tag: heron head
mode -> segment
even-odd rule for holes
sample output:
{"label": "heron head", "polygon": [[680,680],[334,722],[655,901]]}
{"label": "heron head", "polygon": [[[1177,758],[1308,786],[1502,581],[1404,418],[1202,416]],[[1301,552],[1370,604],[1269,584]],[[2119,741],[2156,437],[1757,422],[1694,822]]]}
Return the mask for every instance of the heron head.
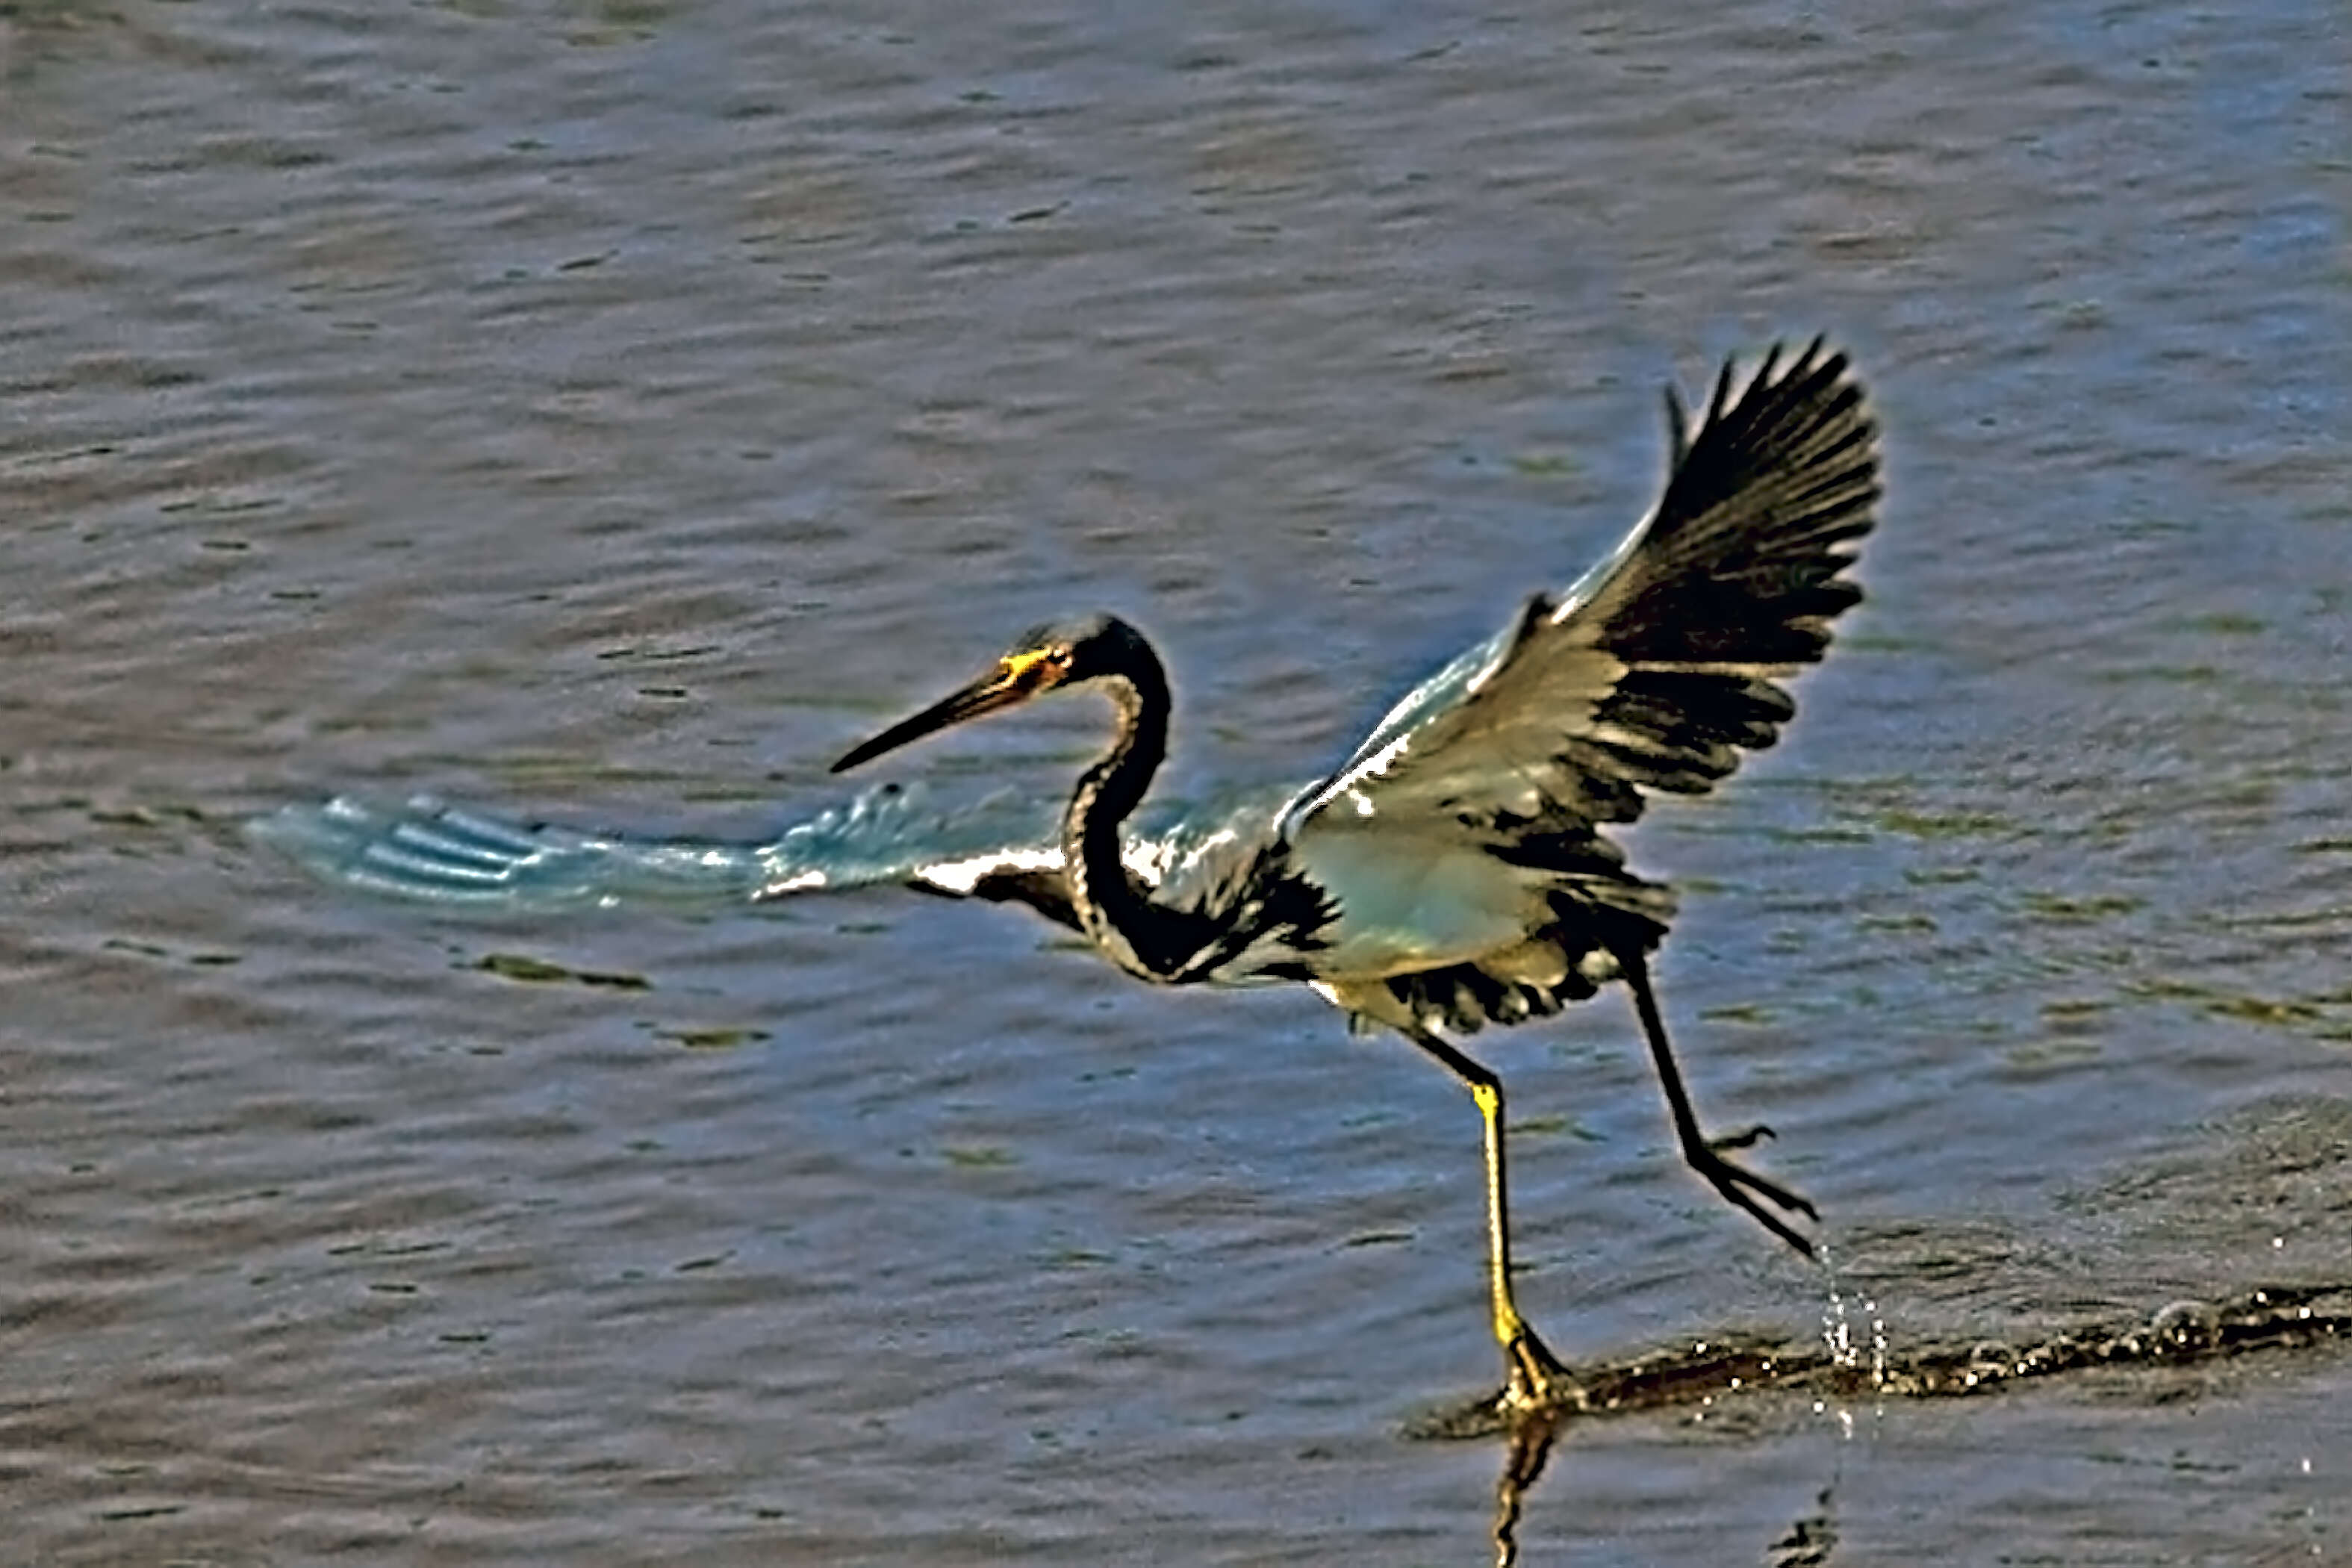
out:
{"label": "heron head", "polygon": [[1051,690],[1111,676],[1131,676],[1139,648],[1146,658],[1152,658],[1139,633],[1114,616],[1097,615],[1077,620],[1043,625],[1024,633],[982,676],[936,703],[853,748],[832,765],[831,772],[841,773],[942,729],[1021,704]]}

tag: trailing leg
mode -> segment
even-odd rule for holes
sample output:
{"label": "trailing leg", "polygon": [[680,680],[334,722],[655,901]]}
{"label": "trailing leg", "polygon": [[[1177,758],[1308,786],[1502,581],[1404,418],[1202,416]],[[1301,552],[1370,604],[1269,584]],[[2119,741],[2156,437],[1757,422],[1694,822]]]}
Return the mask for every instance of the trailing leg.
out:
{"label": "trailing leg", "polygon": [[1672,1051],[1641,953],[1620,951],[1616,955],[1622,976],[1633,994],[1685,1161],[1725,1198],[1751,1215],[1809,1259],[1814,1256],[1814,1245],[1780,1216],[1759,1204],[1759,1196],[1785,1212],[1818,1220],[1818,1212],[1810,1201],[1774,1182],[1750,1173],[1724,1157],[1721,1149],[1747,1147],[1770,1133],[1761,1126],[1726,1139],[1710,1141],[1700,1130]]}

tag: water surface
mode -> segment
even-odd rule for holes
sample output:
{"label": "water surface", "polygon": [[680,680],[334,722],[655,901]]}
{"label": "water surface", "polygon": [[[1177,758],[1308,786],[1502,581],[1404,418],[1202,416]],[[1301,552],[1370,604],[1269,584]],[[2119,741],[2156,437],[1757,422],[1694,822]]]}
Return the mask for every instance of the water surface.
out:
{"label": "water surface", "polygon": [[[1687,893],[1659,979],[1696,1093],[1717,1124],[1778,1127],[1763,1162],[1820,1202],[1848,1308],[1906,1345],[2034,1337],[2275,1283],[2342,1284],[2352,1228],[2352,816],[2344,675],[2352,599],[2344,20],[2331,9],[1719,7],[1704,18],[1446,7],[764,6],[268,8],[30,5],[0,22],[0,1447],[16,1550],[37,1562],[1457,1563],[1484,1557],[1501,1449],[1403,1434],[1486,1384],[1475,1116],[1453,1086],[1392,1041],[1350,1039],[1311,996],[1151,994],[1015,913],[882,895],[748,915],[461,919],[325,890],[243,837],[249,815],[342,788],[439,795],[584,824],[757,836],[841,797],[823,762],[1049,615],[1104,606],[1150,629],[1179,679],[1177,791],[1319,772],[1419,674],[1592,558],[1647,504],[1662,455],[1656,387],[1780,336],[1829,330],[1853,349],[1886,425],[1891,492],[1855,613],[1785,743],[1717,796],[1653,811],[1635,859]],[[2297,1562],[2346,1553],[2352,1364],[2325,1347],[2053,1380],[1975,1399],[1734,1397],[1574,1426],[1525,1502],[1528,1563]],[[1514,1089],[1525,1302],[1568,1353],[1615,1361],[1736,1331],[1813,1339],[1832,1286],[1679,1171],[1627,1007],[1607,996],[1551,1026],[1481,1037]],[[1075,703],[892,760],[940,789],[1065,788],[1099,720]],[[504,953],[626,984],[519,979]]]}

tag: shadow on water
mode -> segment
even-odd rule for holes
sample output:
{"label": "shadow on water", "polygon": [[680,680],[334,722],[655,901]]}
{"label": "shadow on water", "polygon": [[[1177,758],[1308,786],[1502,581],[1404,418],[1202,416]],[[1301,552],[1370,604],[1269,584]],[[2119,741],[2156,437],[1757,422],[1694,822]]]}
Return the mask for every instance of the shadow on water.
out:
{"label": "shadow on water", "polygon": [[[2101,1370],[2160,1377],[2169,1369],[2225,1360],[2288,1354],[2352,1340],[2352,1281],[2258,1287],[2223,1303],[2177,1300],[2137,1321],[2082,1321],[2027,1342],[1948,1338],[1895,1353],[1878,1337],[1864,1355],[1835,1329],[1815,1346],[1761,1335],[1711,1339],[1580,1368],[1580,1398],[1565,1407],[1507,1416],[1490,1400],[1414,1425],[1408,1435],[1430,1440],[1505,1437],[1505,1464],[1497,1487],[1493,1538],[1500,1568],[1517,1560],[1517,1529],[1527,1498],[1544,1472],[1558,1443],[1585,1424],[1615,1416],[1677,1410],[1706,1411],[1727,1400],[1810,1397],[1816,1402],[1955,1399],[1985,1395],[2021,1384],[2043,1384]],[[1825,1489],[1813,1510],[1765,1549],[1767,1568],[1828,1563],[1837,1541]]]}

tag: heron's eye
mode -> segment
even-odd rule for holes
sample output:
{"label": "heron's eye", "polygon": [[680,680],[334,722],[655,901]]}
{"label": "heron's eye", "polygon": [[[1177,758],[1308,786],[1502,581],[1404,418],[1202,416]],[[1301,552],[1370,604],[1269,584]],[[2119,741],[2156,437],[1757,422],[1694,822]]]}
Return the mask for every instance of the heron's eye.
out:
{"label": "heron's eye", "polygon": [[1066,677],[1072,662],[1071,651],[1065,646],[1028,649],[1005,656],[1001,667],[1003,678],[1017,682],[1033,690],[1055,684]]}

